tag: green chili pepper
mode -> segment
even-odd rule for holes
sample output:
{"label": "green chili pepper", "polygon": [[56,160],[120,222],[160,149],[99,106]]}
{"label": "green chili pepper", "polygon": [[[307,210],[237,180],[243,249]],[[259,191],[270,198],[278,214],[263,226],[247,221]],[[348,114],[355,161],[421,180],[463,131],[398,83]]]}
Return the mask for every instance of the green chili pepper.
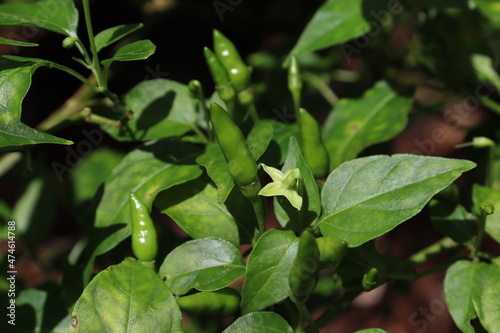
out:
{"label": "green chili pepper", "polygon": [[289,277],[289,284],[291,291],[292,300],[303,303],[307,300],[309,296],[314,290],[317,284],[319,277],[319,250],[314,236],[306,230],[300,236],[299,241],[297,255],[293,262]]}
{"label": "green chili pepper", "polygon": [[228,170],[236,184],[243,186],[249,185],[257,181],[257,164],[247,145],[244,137],[240,129],[233,121],[229,115],[222,107],[213,102],[210,107],[210,117],[218,143],[222,151],[227,163]]}
{"label": "green chili pepper", "polygon": [[213,34],[214,44],[214,50],[217,57],[226,69],[237,92],[241,92],[249,87],[250,79],[250,70],[242,60],[234,44],[225,36],[217,30],[214,30]]}
{"label": "green chili pepper", "polygon": [[301,108],[298,115],[299,130],[302,146],[302,151],[305,160],[311,169],[313,174],[316,179],[325,179],[329,172],[329,157],[328,152],[322,141],[320,128],[318,123],[305,109]]}
{"label": "green chili pepper", "polygon": [[219,59],[209,48],[205,48],[204,51],[205,58],[215,85],[220,97],[226,104],[231,115],[233,115],[234,111],[234,106],[236,94],[235,90],[228,73],[226,69]]}
{"label": "green chili pepper", "polygon": [[319,250],[320,257],[320,261],[322,268],[333,267],[337,266],[346,254],[348,248],[347,243],[343,240],[331,237],[320,237],[316,239]]}
{"label": "green chili pepper", "polygon": [[288,71],[288,87],[291,93],[294,103],[296,113],[298,113],[301,103],[301,99],[302,81],[300,75],[300,71],[298,63],[296,57],[292,55],[290,65]]}
{"label": "green chili pepper", "polygon": [[75,45],[78,40],[78,38],[74,37],[67,37],[62,41],[62,45],[64,47],[62,48],[69,49],[75,46]]}
{"label": "green chili pepper", "polygon": [[377,286],[377,282],[378,270],[377,268],[372,268],[363,276],[362,283],[363,288],[367,291],[369,291],[373,289]]}
{"label": "green chili pepper", "polygon": [[140,262],[150,262],[154,261],[157,254],[158,244],[156,230],[153,221],[152,221],[146,206],[135,193],[130,193],[129,202],[130,203],[132,227],[132,249],[134,254]]}
{"label": "green chili pepper", "polygon": [[214,291],[199,292],[191,295],[180,297],[177,302],[181,310],[189,312],[198,315],[216,315],[224,317],[234,314],[239,310],[240,304],[240,295],[235,289],[229,288],[225,288],[220,290]]}

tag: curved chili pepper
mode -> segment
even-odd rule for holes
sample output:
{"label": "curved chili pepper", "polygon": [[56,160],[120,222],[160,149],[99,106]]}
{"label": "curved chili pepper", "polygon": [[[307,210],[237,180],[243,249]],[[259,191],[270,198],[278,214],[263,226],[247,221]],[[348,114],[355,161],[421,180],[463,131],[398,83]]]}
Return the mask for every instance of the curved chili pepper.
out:
{"label": "curved chili pepper", "polygon": [[228,114],[221,106],[216,103],[212,103],[210,107],[210,117],[216,137],[227,163],[228,170],[236,184],[243,186],[248,186],[257,181],[257,164],[247,145],[244,137],[241,131]]}
{"label": "curved chili pepper", "polygon": [[234,44],[225,36],[217,30],[214,30],[213,34],[214,46],[214,50],[217,57],[226,69],[237,92],[241,92],[249,87],[250,79],[250,70],[242,60]]}
{"label": "curved chili pepper", "polygon": [[137,259],[142,262],[150,262],[155,260],[157,254],[158,246],[156,229],[146,206],[135,193],[130,193],[129,200],[130,205],[132,232],[131,236],[132,242],[132,250]]}
{"label": "curved chili pepper", "polygon": [[317,179],[325,179],[329,172],[329,156],[326,147],[324,146],[319,125],[317,121],[304,109],[300,107],[298,116],[299,130],[302,146],[302,151],[305,160],[311,169],[313,176]]}
{"label": "curved chili pepper", "polygon": [[234,106],[236,95],[235,89],[233,85],[229,76],[228,72],[217,56],[208,48],[204,48],[204,55],[211,74],[213,80],[220,97],[226,104],[228,108],[228,112],[233,116],[234,110]]}

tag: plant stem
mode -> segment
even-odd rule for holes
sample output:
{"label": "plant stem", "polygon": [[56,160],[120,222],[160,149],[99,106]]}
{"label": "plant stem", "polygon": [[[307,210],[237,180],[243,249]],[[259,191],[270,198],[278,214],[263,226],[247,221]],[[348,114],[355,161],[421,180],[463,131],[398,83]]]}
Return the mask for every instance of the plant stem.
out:
{"label": "plant stem", "polygon": [[[312,333],[318,333],[319,329],[312,317],[307,307],[306,307],[304,302],[295,302],[295,306],[296,305],[299,312],[308,322],[310,326],[309,327],[308,331]],[[298,324],[302,325],[302,321]]]}
{"label": "plant stem", "polygon": [[92,56],[92,60],[91,69],[96,78],[97,85],[101,92],[107,91],[107,82],[103,81],[103,75],[101,65],[99,61],[97,50],[95,42],[92,24],[90,10],[89,0],[83,0],[83,5],[85,20],[86,25],[89,39],[90,49]]}
{"label": "plant stem", "polygon": [[251,199],[251,202],[253,206],[255,214],[257,218],[258,226],[260,235],[261,235],[266,232],[265,217],[265,211],[263,202],[263,198],[262,198],[258,196],[255,198]]}
{"label": "plant stem", "polygon": [[323,79],[316,75],[308,72],[302,74],[303,79],[308,82],[316,88],[322,94],[325,99],[331,106],[335,107],[338,103],[339,99],[335,93],[330,88],[326,82]]}
{"label": "plant stem", "polygon": [[[345,294],[339,301],[338,303],[333,306],[319,317],[315,322],[317,327],[322,327],[330,322],[331,319],[341,311],[345,309],[360,293],[362,291],[350,291]],[[307,332],[312,333],[316,332],[313,327],[310,327]]]}
{"label": "plant stem", "polygon": [[430,258],[443,252],[457,247],[459,244],[455,243],[452,239],[448,237],[444,237],[444,238],[412,255],[408,260],[414,264],[418,264],[426,262]]}
{"label": "plant stem", "polygon": [[487,215],[483,212],[481,212],[481,214],[478,220],[478,233],[475,240],[473,249],[469,257],[475,261],[478,261],[479,259],[477,255],[478,252],[481,246],[484,236],[485,232],[485,228]]}
{"label": "plant stem", "polygon": [[[64,102],[64,104],[51,114],[43,121],[37,125],[36,129],[43,131],[48,131],[68,118],[82,111],[84,107],[86,102],[96,95],[96,93],[94,90],[90,89],[88,85],[82,85],[71,97]],[[92,81],[95,79],[92,75],[88,80],[93,86]]]}

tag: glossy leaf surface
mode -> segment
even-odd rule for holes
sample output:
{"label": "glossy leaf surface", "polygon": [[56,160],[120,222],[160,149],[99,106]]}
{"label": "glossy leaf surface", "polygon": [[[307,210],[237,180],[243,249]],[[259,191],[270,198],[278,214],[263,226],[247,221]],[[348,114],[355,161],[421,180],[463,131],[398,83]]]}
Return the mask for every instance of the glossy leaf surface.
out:
{"label": "glossy leaf surface", "polygon": [[243,332],[248,333],[259,333],[263,332],[284,333],[293,333],[294,331],[287,322],[287,321],[278,314],[273,312],[253,312],[239,318],[223,331],[223,333],[239,333]]}
{"label": "glossy leaf surface", "polygon": [[160,276],[164,279],[166,284],[175,295],[183,295],[193,288],[202,291],[212,291],[224,288],[245,274],[245,264],[241,255],[236,247],[230,243],[220,238],[204,238],[186,242],[176,248],[167,255],[160,268],[159,272]]}
{"label": "glossy leaf surface", "polygon": [[246,276],[242,291],[242,300],[241,307],[244,314],[254,311],[258,311],[277,303],[288,297],[290,289],[288,280],[293,261],[296,255],[298,246],[298,239],[292,231],[288,231],[277,229],[271,229],[261,236],[248,258]]}

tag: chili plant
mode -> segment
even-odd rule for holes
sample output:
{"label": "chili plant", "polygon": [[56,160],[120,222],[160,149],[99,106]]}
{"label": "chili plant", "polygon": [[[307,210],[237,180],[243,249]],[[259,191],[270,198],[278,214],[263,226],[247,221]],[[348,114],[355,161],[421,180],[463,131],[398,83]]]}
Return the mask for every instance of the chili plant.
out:
{"label": "chili plant", "polygon": [[[7,55],[0,58],[0,168],[3,178],[22,160],[34,176],[14,204],[1,201],[2,234],[8,249],[1,259],[7,265],[7,285],[1,284],[8,298],[6,324],[10,330],[69,332],[317,332],[338,316],[359,295],[393,281],[407,283],[438,271],[445,271],[444,298],[455,325],[464,332],[498,332],[500,321],[498,314],[500,260],[491,243],[500,242],[500,220],[494,210],[500,202],[496,132],[470,130],[469,141],[457,148],[459,158],[431,156],[433,151],[391,155],[386,143],[403,133],[410,119],[432,112],[439,114],[440,106],[417,99],[419,88],[476,98],[465,100],[489,108],[489,115],[496,123],[500,110],[497,101],[500,79],[494,67],[495,44],[487,41],[498,32],[500,11],[496,2],[477,0],[460,2],[328,0],[318,8],[294,44],[285,54],[258,52],[247,62],[233,42],[221,31],[213,30],[213,45],[202,50],[212,81],[193,80],[186,84],[163,78],[141,81],[121,97],[109,89],[115,63],[147,59],[155,53],[155,46],[148,38],[126,43],[125,38],[136,38],[142,24],[119,25],[94,33],[89,1],[43,0],[34,2],[11,2],[0,5],[0,24],[8,26],[34,26],[62,36],[62,47],[75,51],[74,67],[41,58]],[[62,281],[47,288],[22,288],[16,281],[16,255],[26,252],[36,256],[36,246],[47,230],[37,210],[50,196],[51,183],[63,198],[69,181],[74,188],[72,208],[82,224],[82,236],[63,260]],[[42,67],[63,71],[83,84],[67,104],[34,129],[21,122],[22,106],[36,71]],[[394,234],[394,229],[418,215],[428,217],[439,239],[406,257],[398,257],[381,252],[378,242]],[[104,138],[127,143],[125,154],[99,146],[90,154],[80,152],[81,163],[69,166],[53,160],[47,168],[42,158],[45,145],[73,145],[58,134],[86,123],[83,134],[97,147]],[[361,58],[370,67],[370,54],[380,55],[388,39],[408,21],[417,28],[411,46],[401,55],[387,55],[372,76],[348,66]],[[293,121],[275,119],[263,106],[278,95],[284,105],[293,104]],[[38,44],[2,37],[0,43],[18,47],[34,47]],[[437,128],[426,148],[443,142],[443,129]],[[331,79],[353,89],[338,98]],[[314,107],[331,104],[326,118]],[[267,69],[284,79],[276,83],[272,76],[260,75]],[[33,321],[23,307],[32,307],[36,314]],[[413,71],[420,73],[408,80],[400,78]],[[105,56],[110,46],[118,44],[112,56]],[[318,104],[307,102],[319,96],[325,100]],[[463,22],[473,22],[474,30],[467,30]],[[446,35],[446,27],[454,27],[455,35]],[[456,117],[444,122],[460,125]],[[384,332],[370,327],[364,332]],[[186,237],[176,237],[181,228]],[[176,226],[166,227],[166,219]]]}

